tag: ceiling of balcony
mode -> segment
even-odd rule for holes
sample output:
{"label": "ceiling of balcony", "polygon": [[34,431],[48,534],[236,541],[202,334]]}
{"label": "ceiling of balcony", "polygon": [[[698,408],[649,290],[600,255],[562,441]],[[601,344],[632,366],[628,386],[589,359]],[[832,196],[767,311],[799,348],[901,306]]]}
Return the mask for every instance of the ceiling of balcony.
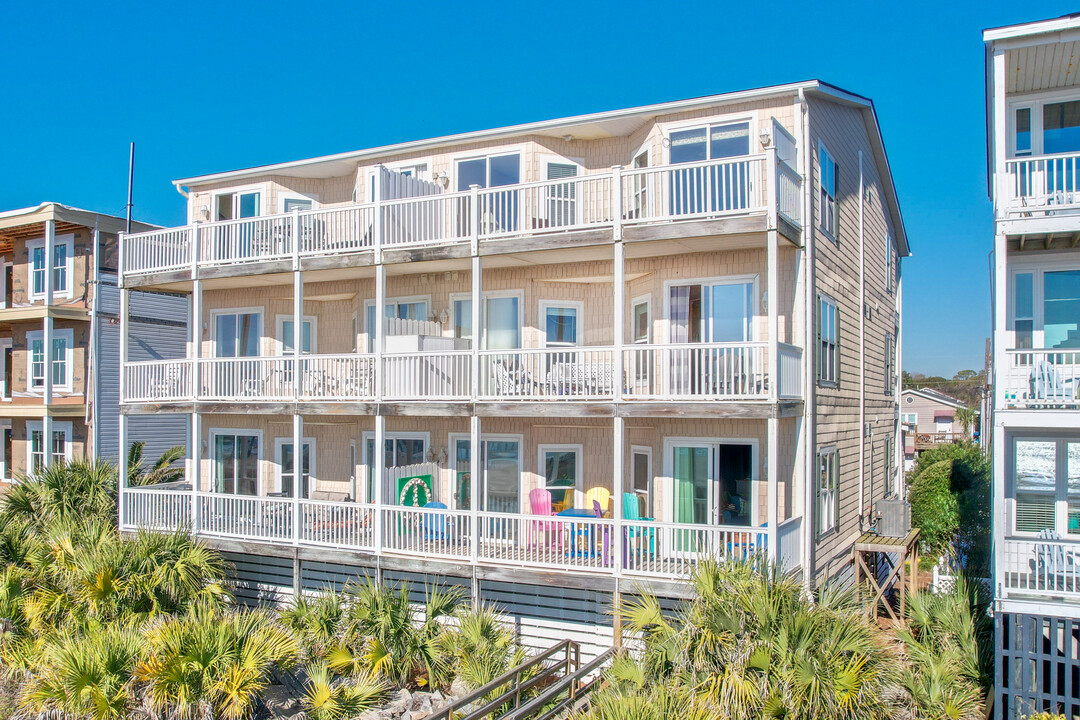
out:
{"label": "ceiling of balcony", "polygon": [[1011,49],[1006,53],[1006,64],[1008,69],[1007,86],[1007,93],[1022,93],[1059,88],[1080,86],[1080,41],[1070,41],[1043,44]]}

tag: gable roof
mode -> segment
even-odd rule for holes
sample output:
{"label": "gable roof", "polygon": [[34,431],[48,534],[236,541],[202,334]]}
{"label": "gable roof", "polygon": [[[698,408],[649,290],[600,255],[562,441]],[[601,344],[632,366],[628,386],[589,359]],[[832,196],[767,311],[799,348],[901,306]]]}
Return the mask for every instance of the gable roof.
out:
{"label": "gable roof", "polygon": [[745,102],[757,99],[805,93],[861,109],[875,161],[879,166],[887,204],[893,217],[898,248],[901,256],[910,256],[910,248],[890,167],[873,102],[869,99],[820,80],[805,81],[744,90],[648,105],[436,137],[322,156],[177,179],[172,182],[179,189],[185,186],[271,175],[316,178],[340,176],[353,172],[360,161],[457,145],[531,135],[558,137],[573,135],[581,139],[595,139],[628,135],[643,124],[661,115]]}
{"label": "gable roof", "polygon": [[939,391],[929,388],[907,388],[902,390],[902,395],[909,394],[917,395],[931,401],[957,408],[966,408],[967,405],[955,398]]}

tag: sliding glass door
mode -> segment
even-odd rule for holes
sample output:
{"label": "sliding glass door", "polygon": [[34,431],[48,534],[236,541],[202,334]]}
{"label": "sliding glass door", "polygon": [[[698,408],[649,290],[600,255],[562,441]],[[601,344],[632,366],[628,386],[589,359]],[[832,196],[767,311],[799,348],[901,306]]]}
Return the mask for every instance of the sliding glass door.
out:
{"label": "sliding glass door", "polygon": [[673,488],[674,522],[713,525],[735,525],[746,526],[752,523],[752,501],[754,493],[754,449],[751,443],[687,440],[682,440],[671,443],[669,459]]}
{"label": "sliding glass door", "polygon": [[260,452],[259,433],[239,431],[212,432],[214,472],[214,491],[220,493],[253,496],[258,494],[258,487]]}
{"label": "sliding glass door", "polygon": [[[751,182],[750,165],[746,162],[691,167],[671,171],[671,194],[669,210],[674,215],[715,213],[746,209],[749,205]],[[747,156],[750,150],[750,122],[738,122],[673,131],[670,135],[670,161],[672,165],[695,163]]]}
{"label": "sliding glass door", "polygon": [[[520,156],[516,154],[460,160],[457,163],[457,190],[466,191],[476,184],[481,188],[490,188],[520,184]],[[516,189],[502,192],[486,193],[482,196],[480,211],[480,232],[487,234],[518,231],[519,201]]]}

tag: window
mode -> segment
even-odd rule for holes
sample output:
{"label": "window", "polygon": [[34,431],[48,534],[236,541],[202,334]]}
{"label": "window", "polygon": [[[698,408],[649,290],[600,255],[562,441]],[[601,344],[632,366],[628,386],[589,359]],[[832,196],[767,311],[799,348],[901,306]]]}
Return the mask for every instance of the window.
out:
{"label": "window", "polygon": [[[69,283],[74,239],[72,235],[54,237],[53,256],[53,290],[54,296],[70,298],[73,293]],[[44,240],[32,241],[27,244],[31,265],[31,300],[44,299],[46,292],[45,282],[46,262]]]}
{"label": "window", "polygon": [[818,343],[817,374],[819,382],[823,384],[834,385],[838,383],[839,368],[838,319],[838,307],[834,300],[819,294],[817,323]]}
{"label": "window", "polygon": [[250,430],[211,430],[210,441],[212,448],[214,492],[218,493],[254,496],[259,494],[259,467],[261,460],[261,432]]}
{"label": "window", "polygon": [[818,455],[817,520],[817,533],[820,535],[833,529],[836,525],[839,505],[838,478],[839,471],[837,453],[836,448],[827,448],[819,451]]}
{"label": "window", "polygon": [[72,429],[72,422],[53,422],[52,441],[49,447],[45,447],[43,423],[31,421],[26,423],[29,439],[30,452],[29,457],[29,470],[33,473],[38,473],[44,469],[46,462],[46,452],[49,452],[49,462],[53,465],[63,464],[70,461],[70,441]]}
{"label": "window", "polygon": [[[279,473],[278,491],[285,497],[292,497],[295,478],[295,465],[294,444],[291,438],[287,439],[278,438],[276,442],[276,461]],[[311,438],[306,438],[302,441],[303,451],[301,474],[301,482],[299,493],[301,498],[308,498],[313,488],[312,483],[315,454],[314,449],[315,441]]]}
{"label": "window", "polygon": [[254,310],[242,311],[212,311],[212,317],[214,328],[214,347],[215,357],[223,358],[232,357],[256,357],[260,356],[261,320],[261,312]]}
{"label": "window", "polygon": [[[645,174],[635,174],[633,182],[633,193],[632,218],[640,218],[648,216],[649,212],[648,201],[648,180]],[[636,170],[649,167],[649,150],[644,150],[633,158],[632,167]]]}
{"label": "window", "polygon": [[579,319],[583,312],[583,307],[581,303],[556,303],[548,301],[541,301],[540,309],[545,341],[545,347],[572,347],[580,344]]}
{"label": "window", "polygon": [[582,445],[539,445],[540,472],[543,478],[543,487],[551,493],[553,506],[573,507],[573,489],[580,489]]}
{"label": "window", "polygon": [[895,291],[896,279],[897,272],[895,265],[896,260],[894,252],[892,235],[887,232],[885,236],[885,264],[886,286],[887,292],[891,294]]}
{"label": "window", "polygon": [[301,211],[301,212],[313,209],[316,205],[317,195],[308,196],[302,195],[278,195],[279,212],[286,213],[290,213],[295,210]]}
{"label": "window", "polygon": [[1043,154],[1071,153],[1080,150],[1080,100],[1073,100],[1064,102],[1048,103],[1043,106]]}
{"label": "window", "polygon": [[886,333],[885,338],[885,357],[884,378],[885,386],[884,390],[886,395],[892,395],[896,381],[895,374],[895,342],[893,333]]}
{"label": "window", "polygon": [[1015,116],[1014,151],[1014,155],[1018,157],[1023,156],[1030,156],[1032,152],[1031,121],[1031,108],[1025,107],[1016,109]]}
{"label": "window", "polygon": [[[294,321],[292,316],[280,315],[277,318],[277,333],[279,341],[281,354],[286,355],[293,353],[294,347]],[[315,329],[317,321],[314,316],[304,316],[303,327],[301,354],[309,354],[315,352],[316,334]]]}
{"label": "window", "polygon": [[[71,370],[73,359],[73,329],[58,329],[53,331],[52,349],[49,355],[48,365],[51,369],[53,390],[72,391]],[[41,390],[45,387],[46,357],[43,331],[31,331],[26,334],[29,357],[29,391]]]}
{"label": "window", "polygon": [[220,221],[256,217],[261,214],[261,192],[257,190],[247,190],[219,194],[215,196],[215,220]]}
{"label": "window", "polygon": [[756,292],[755,288],[756,280],[727,279],[713,282],[670,286],[668,302],[670,341],[674,343],[701,342],[743,342],[752,339]]}
{"label": "window", "polygon": [[[573,225],[575,221],[576,211],[576,194],[577,188],[575,182],[566,182],[547,186],[547,224],[551,227],[559,227]],[[572,163],[554,162],[548,162],[547,167],[546,180],[555,180],[577,177],[578,172],[578,166]]]}
{"label": "window", "polygon": [[653,504],[652,449],[644,446],[631,446],[631,474],[632,490],[635,494],[644,499],[646,511],[643,515],[650,515]]}
{"label": "window", "polygon": [[901,416],[901,421],[903,425],[910,425],[914,426],[918,424],[918,417],[917,413],[903,413]]}
{"label": "window", "polygon": [[[466,191],[473,185],[487,188],[518,184],[520,180],[520,155],[516,154],[461,160],[457,161],[457,190]],[[518,216],[518,196],[513,190],[499,193],[490,193],[482,196],[480,212],[480,231],[484,233],[493,233],[517,230]]]}
{"label": "window", "polygon": [[[481,313],[481,323],[483,334],[481,347],[485,349],[515,349],[521,347],[521,297],[517,294],[511,295],[491,296],[485,295]],[[472,300],[466,297],[453,298],[455,337],[472,339]],[[572,327],[573,335],[577,337],[577,318],[581,315],[577,313],[572,317],[558,317],[557,312],[552,321],[552,329],[555,333],[552,337],[566,337]],[[548,331],[545,314],[541,311],[545,322],[544,331]],[[561,303],[559,307],[568,307],[568,303]]]}
{"label": "window", "polygon": [[1014,338],[1014,348],[1019,349],[1033,349],[1034,313],[1034,298],[1033,273],[1016,273],[1013,277],[1013,288],[1014,318],[1013,322]]}
{"label": "window", "polygon": [[632,309],[633,317],[632,342],[638,344],[649,344],[651,336],[650,308],[651,302],[648,296],[634,299]]}
{"label": "window", "polygon": [[[670,175],[671,190],[670,210],[673,215],[729,211],[748,208],[750,192],[750,176],[747,163],[725,163],[694,167],[673,171]],[[672,165],[747,156],[750,150],[750,121],[743,121],[674,131],[670,133],[669,159]]]}
{"label": "window", "polygon": [[[517,513],[520,507],[519,499],[521,470],[521,436],[487,435],[481,437],[480,457],[477,464],[480,474],[477,480],[480,485],[477,489],[482,511]],[[458,509],[467,510],[471,508],[473,458],[470,437],[466,435],[451,435],[455,476],[454,487],[454,499]]]}
{"label": "window", "polygon": [[1080,442],[1063,439],[1048,438],[1028,439],[1015,439],[1012,445],[1013,491],[1014,512],[1013,526],[1016,533],[1035,533],[1049,531],[1063,535],[1080,535]]}
{"label": "window", "polygon": [[819,227],[833,240],[837,240],[837,226],[836,209],[838,166],[823,144],[819,144],[820,199],[819,204]]}

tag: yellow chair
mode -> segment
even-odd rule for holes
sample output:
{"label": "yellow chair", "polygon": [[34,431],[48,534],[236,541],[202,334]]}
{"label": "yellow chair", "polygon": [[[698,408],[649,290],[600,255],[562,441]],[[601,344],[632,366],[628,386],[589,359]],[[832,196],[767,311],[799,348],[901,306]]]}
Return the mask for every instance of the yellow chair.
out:
{"label": "yellow chair", "polygon": [[606,487],[593,487],[586,492],[585,499],[586,509],[592,510],[594,500],[598,503],[605,517],[609,516],[610,512],[610,507],[611,493]]}

